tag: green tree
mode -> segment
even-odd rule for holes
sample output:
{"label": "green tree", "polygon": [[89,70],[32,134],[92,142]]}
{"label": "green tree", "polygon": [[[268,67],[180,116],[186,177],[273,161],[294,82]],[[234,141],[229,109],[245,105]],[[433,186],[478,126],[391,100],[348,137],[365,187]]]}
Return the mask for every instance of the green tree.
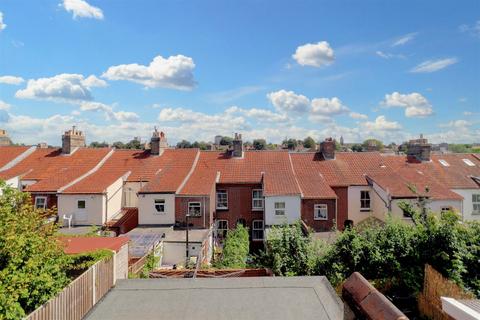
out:
{"label": "green tree", "polygon": [[224,244],[222,258],[220,262],[216,265],[220,267],[227,268],[245,268],[249,251],[249,237],[247,228],[238,223],[236,229],[228,231]]}
{"label": "green tree", "polygon": [[125,148],[128,149],[143,149],[143,146],[140,140],[138,139],[132,139],[127,143],[125,144]]}
{"label": "green tree", "polygon": [[265,150],[267,146],[266,140],[264,139],[257,139],[253,140],[253,148],[256,150]]}
{"label": "green tree", "polygon": [[191,148],[192,146],[190,142],[186,140],[181,140],[183,141],[178,142],[176,146],[178,148]]}
{"label": "green tree", "polygon": [[229,146],[231,146],[233,143],[233,139],[231,137],[225,136],[221,138],[220,145]]}
{"label": "green tree", "polygon": [[68,260],[55,236],[56,228],[50,224],[46,224],[39,214],[33,207],[30,197],[26,194],[6,186],[4,182],[0,182],[0,294],[0,318],[9,319],[19,319],[48,300],[65,286],[69,280],[66,274]]}
{"label": "green tree", "polygon": [[298,143],[296,139],[295,139],[289,138],[291,139],[285,140],[281,143],[289,149],[289,150],[293,150],[297,147]]}
{"label": "green tree", "polygon": [[374,148],[377,150],[383,150],[384,144],[383,146],[383,142],[377,139],[368,139],[364,141],[362,145],[364,151],[365,150],[369,150],[369,148]]}
{"label": "green tree", "polygon": [[361,144],[354,144],[351,146],[351,150],[354,152],[362,152],[363,150],[363,148]]}
{"label": "green tree", "polygon": [[108,143],[104,141],[105,142],[103,142],[94,141],[90,143],[89,147],[94,148],[104,148],[109,146]]}
{"label": "green tree", "polygon": [[203,141],[197,142],[199,141],[195,141],[191,146],[193,148],[199,148],[201,150],[210,150],[210,145],[207,143]]}
{"label": "green tree", "polygon": [[117,141],[113,143],[112,146],[117,149],[126,149],[126,147],[124,143],[120,141]]}
{"label": "green tree", "polygon": [[310,136],[306,137],[303,141],[303,146],[306,148],[315,148],[316,144],[314,139],[311,137]]}

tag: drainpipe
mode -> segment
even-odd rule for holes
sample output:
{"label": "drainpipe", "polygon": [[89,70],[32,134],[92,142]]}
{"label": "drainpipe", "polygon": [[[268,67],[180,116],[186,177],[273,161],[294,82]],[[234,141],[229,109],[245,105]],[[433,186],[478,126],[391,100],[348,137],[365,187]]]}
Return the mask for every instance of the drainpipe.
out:
{"label": "drainpipe", "polygon": [[335,228],[338,230],[339,229],[338,224],[338,196],[335,200]]}

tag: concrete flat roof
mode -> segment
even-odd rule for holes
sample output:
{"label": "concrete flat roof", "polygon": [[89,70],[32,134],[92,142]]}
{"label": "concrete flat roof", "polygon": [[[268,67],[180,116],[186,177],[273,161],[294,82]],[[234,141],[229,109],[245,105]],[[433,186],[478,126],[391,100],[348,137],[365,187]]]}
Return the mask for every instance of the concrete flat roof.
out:
{"label": "concrete flat roof", "polygon": [[[165,235],[164,241],[167,242],[185,242],[186,240],[186,230],[169,230]],[[192,242],[203,242],[203,241],[207,236],[209,232],[209,229],[190,229],[189,232],[189,241]]]}
{"label": "concrete flat roof", "polygon": [[313,277],[275,277],[241,278],[185,279],[137,279],[119,280],[116,285],[92,310],[85,319],[93,320],[160,319],[176,319],[180,320],[193,319],[256,319],[260,320],[271,319],[279,320],[294,319],[316,320],[331,319],[343,319],[344,313],[343,304],[326,278],[322,276]]}

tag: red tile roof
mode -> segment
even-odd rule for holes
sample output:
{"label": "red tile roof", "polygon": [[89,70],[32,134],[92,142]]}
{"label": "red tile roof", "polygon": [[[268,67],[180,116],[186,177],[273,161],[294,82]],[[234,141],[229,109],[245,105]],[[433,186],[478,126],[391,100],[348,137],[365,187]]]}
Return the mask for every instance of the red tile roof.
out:
{"label": "red tile roof", "polygon": [[389,167],[384,167],[383,169],[367,176],[380,186],[384,190],[390,194],[394,198],[410,198],[420,196],[426,196],[434,200],[463,200],[463,197],[441,184],[429,175],[417,170],[413,168],[405,167],[395,170]]}
{"label": "red tile roof", "polygon": [[9,163],[16,158],[29,149],[29,147],[25,146],[3,146],[1,147],[0,148],[0,168],[1,168]]}
{"label": "red tile roof", "polygon": [[49,148],[38,149],[10,169],[0,172],[0,178],[7,179],[21,175],[23,180],[37,180],[38,182],[27,187],[25,191],[36,192],[55,192],[62,187],[73,181],[95,167],[112,149],[106,148],[101,148],[97,149],[89,148],[80,148],[71,155],[66,155],[61,153],[61,149]]}
{"label": "red tile roof", "polygon": [[223,152],[213,151],[202,151],[195,169],[183,188],[181,189],[180,194],[189,195],[209,195],[216,181],[223,184],[260,183],[264,182],[264,195],[268,196],[277,195],[296,195],[301,193],[295,180],[295,177],[290,163],[288,151],[244,151],[244,158],[235,158]]}
{"label": "red tile roof", "polygon": [[127,243],[129,242],[129,237],[88,237],[84,236],[66,237],[63,236],[58,238],[64,245],[64,252],[67,254],[77,254],[90,252],[95,251],[101,249],[108,249],[117,252]]}

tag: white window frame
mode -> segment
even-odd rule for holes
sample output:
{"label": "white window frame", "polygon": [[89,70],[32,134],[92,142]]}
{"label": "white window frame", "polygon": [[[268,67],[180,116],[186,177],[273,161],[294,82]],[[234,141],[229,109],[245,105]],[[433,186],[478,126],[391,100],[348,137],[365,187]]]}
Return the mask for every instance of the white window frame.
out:
{"label": "white window frame", "polygon": [[[162,215],[166,213],[166,203],[165,199],[164,199],[158,198],[160,199],[154,199],[154,210],[155,208],[154,214]],[[157,208],[157,201],[163,201],[163,211],[159,211]],[[158,205],[161,205],[161,203],[158,203]]]}
{"label": "white window frame", "polygon": [[475,162],[474,164],[470,159],[465,159],[467,158],[463,159],[462,159],[465,164],[471,167],[475,166]]}
{"label": "white window frame", "polygon": [[[187,213],[190,216],[197,217],[202,215],[202,207],[201,202],[197,201],[191,201],[193,202],[188,202]],[[197,214],[192,214],[191,211],[191,206],[194,206],[199,208],[199,213]]]}
{"label": "white window frame", "polygon": [[[226,236],[228,229],[228,220],[216,220],[216,227],[217,237],[224,239],[226,238]],[[219,228],[220,222],[225,223],[225,228]],[[221,232],[218,231],[221,230]]]}
{"label": "white window frame", "polygon": [[[360,193],[360,211],[365,212],[371,211],[371,200],[370,191],[368,190],[361,190]],[[363,204],[364,201],[368,201],[368,207],[364,207]],[[365,192],[368,196],[368,198],[363,196]]]}
{"label": "white window frame", "polygon": [[[325,221],[328,220],[328,205],[326,204],[314,204],[314,220],[321,220]],[[318,213],[322,212],[323,209],[325,212],[325,217],[321,217]]]}
{"label": "white window frame", "polygon": [[[261,189],[253,189],[252,192],[252,210],[255,211],[260,211],[264,210],[264,203],[263,190]],[[259,192],[261,193],[261,197],[255,197],[255,193],[257,192]],[[256,201],[258,205],[259,200],[261,202],[261,206],[256,206]]]}
{"label": "white window frame", "polygon": [[450,166],[448,162],[447,161],[443,159],[439,159],[438,161],[444,166],[446,167]]}
{"label": "white window frame", "polygon": [[[283,202],[275,202],[274,205],[274,212],[275,216],[285,216],[286,214],[286,204],[283,200]],[[279,205],[283,205],[283,207],[282,207]],[[277,206],[278,204],[279,206]]]}
{"label": "white window frame", "polygon": [[472,215],[480,215],[480,194],[472,194]]}
{"label": "white window frame", "polygon": [[[40,210],[45,210],[47,207],[47,196],[36,196],[35,199],[35,209]],[[41,199],[44,200],[43,206],[41,207],[39,207],[37,202],[39,202],[37,201]]]}
{"label": "white window frame", "polygon": [[[80,210],[86,210],[87,201],[84,199],[77,199],[77,209]],[[84,202],[84,208],[80,208],[79,206],[79,202],[82,201]]]}
{"label": "white window frame", "polygon": [[[263,241],[264,239],[264,221],[262,220],[253,220],[252,223],[252,241]],[[262,236],[261,238],[254,236],[256,235],[256,231],[261,231]],[[255,226],[255,223],[257,223],[260,222],[261,224],[261,228]]]}
{"label": "white window frame", "polygon": [[[216,195],[216,209],[219,210],[228,210],[228,194],[227,190],[223,190],[223,189],[221,190],[217,190]],[[219,194],[225,195],[225,205],[223,206],[219,206]]]}

